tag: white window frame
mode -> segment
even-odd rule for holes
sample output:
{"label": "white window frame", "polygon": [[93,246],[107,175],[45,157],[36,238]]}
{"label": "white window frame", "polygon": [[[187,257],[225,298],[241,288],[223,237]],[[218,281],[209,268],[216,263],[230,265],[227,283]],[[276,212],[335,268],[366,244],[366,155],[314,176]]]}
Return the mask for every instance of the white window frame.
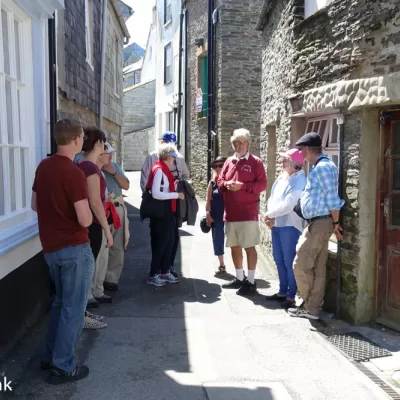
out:
{"label": "white window frame", "polygon": [[309,18],[320,10],[324,8],[325,8],[331,4],[332,0],[305,0],[304,3],[304,10],[305,18]]}
{"label": "white window frame", "polygon": [[[310,118],[307,119],[306,124],[305,134],[312,132],[319,133],[322,139],[322,143],[323,153],[329,157],[333,162],[335,157],[337,162],[334,164],[339,168],[338,162],[339,160],[339,125],[337,124],[338,114],[331,114],[322,116]],[[333,253],[337,253],[337,239],[334,233],[330,239],[329,247],[329,251]],[[307,162],[307,171],[308,173],[309,166]],[[336,137],[336,141],[332,140]],[[323,125],[326,128],[322,129]]]}
{"label": "white window frame", "polygon": [[[173,80],[173,72],[172,67],[173,53],[172,42],[168,42],[164,47],[164,85],[166,85],[170,84]],[[167,73],[167,69],[169,72],[169,78],[168,80]],[[168,54],[168,49],[169,51],[169,57]]]}
{"label": "white window frame", "polygon": [[93,16],[93,0],[85,0],[85,32],[86,54],[86,62],[88,63],[92,70],[94,70],[93,53],[94,28],[93,23],[94,25]]}
{"label": "white window frame", "polygon": [[[0,148],[2,159],[0,174],[3,174],[4,192],[0,194],[4,200],[4,215],[0,215],[0,256],[16,239],[21,239],[19,231],[25,229],[33,223],[36,224],[36,217],[31,208],[31,190],[35,168],[35,146],[34,119],[33,75],[32,34],[32,23],[30,17],[26,14],[11,0],[0,0],[0,8],[7,13],[8,26],[13,26],[8,31],[8,38],[10,57],[10,74],[6,74],[4,69],[3,34],[2,18],[0,18],[0,114],[7,117],[7,109],[5,87],[5,80],[11,81],[13,139],[13,143],[8,143],[8,131],[6,118],[2,118],[0,124]],[[12,180],[9,162],[11,151],[14,151],[14,178],[16,205],[15,210],[12,209],[11,194]],[[20,80],[17,75],[14,21],[18,22],[18,26],[20,58]],[[25,151],[25,171],[21,171],[21,151]],[[17,96],[19,91],[20,101],[18,107]],[[25,199],[22,198],[25,191]]]}
{"label": "white window frame", "polygon": [[174,116],[174,111],[170,111],[166,113],[166,130],[169,131],[174,131],[174,120],[175,114]]}
{"label": "white window frame", "polygon": [[172,0],[164,0],[164,26],[165,26],[169,25],[172,21]]}

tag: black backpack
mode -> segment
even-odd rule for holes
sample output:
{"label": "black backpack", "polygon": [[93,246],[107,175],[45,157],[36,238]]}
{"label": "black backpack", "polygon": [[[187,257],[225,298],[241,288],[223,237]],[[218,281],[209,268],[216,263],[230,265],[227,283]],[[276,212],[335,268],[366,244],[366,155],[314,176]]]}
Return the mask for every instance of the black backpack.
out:
{"label": "black backpack", "polygon": [[[301,198],[300,198],[295,206],[293,210],[299,217],[305,220],[305,219],[302,213],[301,206]],[[327,157],[322,157],[317,160],[317,161],[314,165],[314,169],[320,161],[324,159],[330,159]]]}

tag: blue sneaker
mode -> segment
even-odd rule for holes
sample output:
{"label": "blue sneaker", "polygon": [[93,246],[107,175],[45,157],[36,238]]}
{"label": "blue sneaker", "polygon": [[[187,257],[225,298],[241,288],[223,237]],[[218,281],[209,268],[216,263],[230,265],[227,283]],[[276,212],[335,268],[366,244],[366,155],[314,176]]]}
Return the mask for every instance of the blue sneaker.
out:
{"label": "blue sneaker", "polygon": [[161,287],[166,285],[166,281],[159,276],[161,275],[156,275],[153,277],[148,277],[148,279],[146,283],[150,285],[153,285],[157,287]]}

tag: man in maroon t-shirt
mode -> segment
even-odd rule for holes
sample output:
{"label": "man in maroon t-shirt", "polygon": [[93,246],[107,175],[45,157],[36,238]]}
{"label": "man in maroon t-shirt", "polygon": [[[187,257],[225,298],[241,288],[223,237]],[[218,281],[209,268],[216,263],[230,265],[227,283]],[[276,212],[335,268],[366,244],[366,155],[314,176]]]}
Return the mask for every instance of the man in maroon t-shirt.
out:
{"label": "man in maroon t-shirt", "polygon": [[[223,288],[239,289],[236,294],[243,295],[251,295],[257,292],[255,277],[255,273],[257,261],[257,254],[255,246],[259,244],[260,238],[258,211],[259,194],[266,189],[267,179],[262,161],[257,157],[249,153],[251,138],[249,131],[244,129],[239,129],[234,131],[231,141],[235,154],[227,160],[218,180],[218,186],[224,192],[225,208],[226,247],[230,247],[236,271],[236,277],[232,282],[222,285]],[[247,257],[248,275],[246,279],[243,270],[243,258],[242,249],[245,249]]]}
{"label": "man in maroon t-shirt", "polygon": [[32,209],[38,212],[39,234],[45,259],[56,288],[56,298],[53,303],[49,323],[46,343],[44,349],[41,368],[51,370],[48,383],[57,384],[83,379],[88,375],[89,369],[85,366],[77,367],[75,361],[74,348],[83,326],[88,293],[95,264],[89,241],[87,228],[92,222],[92,214],[89,207],[87,184],[84,174],[73,162],[75,155],[81,151],[83,143],[83,131],[80,123],[67,119],[57,121],[55,129],[55,139],[58,146],[57,154],[44,160],[38,165],[32,190]]}

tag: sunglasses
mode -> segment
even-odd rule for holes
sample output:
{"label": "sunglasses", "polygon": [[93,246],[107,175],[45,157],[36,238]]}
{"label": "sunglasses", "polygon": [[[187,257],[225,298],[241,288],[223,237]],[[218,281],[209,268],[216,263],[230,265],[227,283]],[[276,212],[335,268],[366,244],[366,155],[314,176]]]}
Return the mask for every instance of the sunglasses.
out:
{"label": "sunglasses", "polygon": [[224,164],[214,164],[213,167],[213,169],[222,168],[223,168]]}

